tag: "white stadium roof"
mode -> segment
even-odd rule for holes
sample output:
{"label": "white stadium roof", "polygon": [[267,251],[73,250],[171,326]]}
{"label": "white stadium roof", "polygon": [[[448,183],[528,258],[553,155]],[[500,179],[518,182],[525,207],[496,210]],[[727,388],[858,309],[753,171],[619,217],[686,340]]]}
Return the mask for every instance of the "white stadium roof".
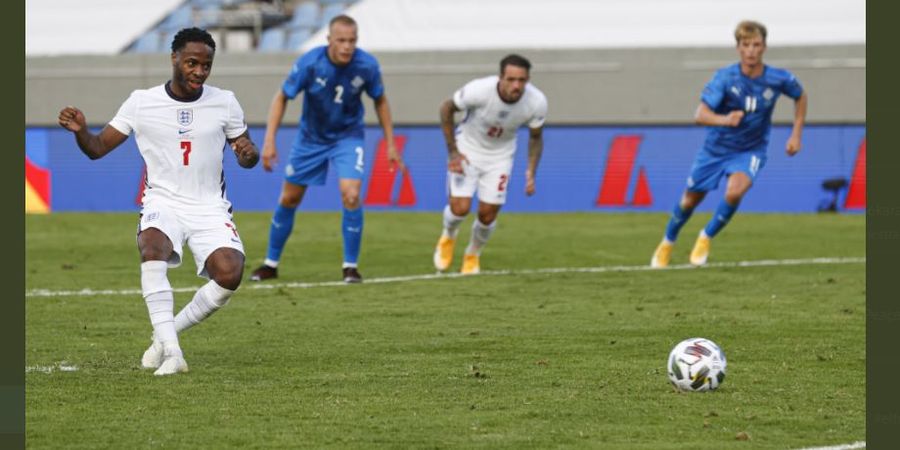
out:
{"label": "white stadium roof", "polygon": [[[759,20],[769,28],[769,45],[808,45],[865,44],[866,22],[865,0],[504,0],[362,0],[347,11],[360,25],[360,47],[376,51],[412,51],[523,48],[563,49],[586,48],[673,47],[713,47],[734,45],[732,35],[735,24],[744,19]],[[321,30],[303,45],[304,50],[325,43],[326,30]]]}
{"label": "white stadium roof", "polygon": [[184,1],[181,0],[26,0],[26,35],[25,44],[26,56],[70,54],[117,54],[126,46],[139,36],[151,28]]}
{"label": "white stadium roof", "polygon": [[[347,11],[360,23],[360,47],[375,51],[419,51],[540,48],[551,49],[653,47],[700,47],[733,46],[731,34],[736,23],[743,19],[759,20],[769,26],[769,45],[802,45],[865,44],[866,23],[865,0],[491,0],[360,0]],[[70,54],[116,54],[181,4],[183,0],[27,0],[26,5],[26,56]],[[326,30],[320,30],[304,44],[303,50],[325,43]]]}

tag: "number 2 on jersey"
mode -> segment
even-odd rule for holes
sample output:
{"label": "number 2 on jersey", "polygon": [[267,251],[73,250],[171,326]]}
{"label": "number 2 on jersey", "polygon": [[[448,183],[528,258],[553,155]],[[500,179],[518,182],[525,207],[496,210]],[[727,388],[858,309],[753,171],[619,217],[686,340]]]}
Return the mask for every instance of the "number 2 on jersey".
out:
{"label": "number 2 on jersey", "polygon": [[341,85],[337,85],[336,84],[335,89],[336,94],[334,100],[335,103],[342,103],[342,96],[344,89],[345,88]]}
{"label": "number 2 on jersey", "polygon": [[191,142],[189,141],[181,141],[180,144],[182,150],[184,150],[183,155],[183,165],[185,166],[189,165],[189,157],[191,150]]}
{"label": "number 2 on jersey", "polygon": [[498,186],[498,191],[501,192],[505,191],[508,181],[509,177],[505,174],[501,174],[500,176],[500,180]]}
{"label": "number 2 on jersey", "polygon": [[490,127],[487,133],[488,136],[494,138],[499,138],[503,133],[503,128],[498,126],[493,126],[491,127]]}

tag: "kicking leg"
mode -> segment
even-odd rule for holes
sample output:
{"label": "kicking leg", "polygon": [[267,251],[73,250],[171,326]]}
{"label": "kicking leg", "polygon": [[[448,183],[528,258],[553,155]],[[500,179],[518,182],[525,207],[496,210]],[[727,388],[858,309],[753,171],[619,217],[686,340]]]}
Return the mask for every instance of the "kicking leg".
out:
{"label": "kicking leg", "polygon": [[244,255],[235,249],[223,247],[215,250],[207,259],[205,267],[210,280],[196,292],[192,300],[175,316],[175,327],[178,334],[206,319],[226,304],[240,284],[243,273]]}
{"label": "kicking leg", "polygon": [[[141,255],[141,281],[143,294],[154,331],[154,342],[142,358],[142,366],[146,368],[158,368],[156,375],[166,375],[181,372],[186,372],[188,368],[179,344],[174,322],[174,300],[172,288],[167,278],[168,261],[174,252],[172,242],[163,232],[155,228],[147,228],[138,234],[138,244]],[[165,365],[167,370],[160,372]]]}

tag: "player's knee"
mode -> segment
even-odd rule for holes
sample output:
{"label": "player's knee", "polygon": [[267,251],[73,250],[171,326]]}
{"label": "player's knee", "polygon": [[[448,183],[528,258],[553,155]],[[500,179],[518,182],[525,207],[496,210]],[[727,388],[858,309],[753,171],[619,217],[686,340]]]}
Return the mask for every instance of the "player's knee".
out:
{"label": "player's knee", "polygon": [[295,208],[299,206],[302,197],[299,195],[290,194],[286,193],[282,193],[279,199],[279,204],[284,207],[289,208]]}
{"label": "player's knee", "polygon": [[459,205],[451,204],[450,207],[451,212],[456,216],[460,216],[460,217],[468,215],[470,209],[469,205]]}
{"label": "player's knee", "polygon": [[736,190],[734,191],[730,191],[726,192],[725,196],[725,200],[728,204],[735,205],[740,203],[746,191],[746,190],[740,191]]}
{"label": "player's knee", "polygon": [[218,274],[213,280],[220,286],[226,289],[234,291],[240,286],[243,270],[238,270],[227,273],[222,274]]}
{"label": "player's knee", "polygon": [[496,212],[479,212],[479,220],[482,224],[486,225],[490,225],[496,220],[497,214]]}
{"label": "player's knee", "polygon": [[359,199],[359,192],[342,192],[342,201],[344,208],[352,210],[356,209],[360,206]]}
{"label": "player's knee", "polygon": [[141,260],[145,262],[148,261],[166,261],[170,258],[172,251],[165,245],[154,243],[148,243],[140,247]]}

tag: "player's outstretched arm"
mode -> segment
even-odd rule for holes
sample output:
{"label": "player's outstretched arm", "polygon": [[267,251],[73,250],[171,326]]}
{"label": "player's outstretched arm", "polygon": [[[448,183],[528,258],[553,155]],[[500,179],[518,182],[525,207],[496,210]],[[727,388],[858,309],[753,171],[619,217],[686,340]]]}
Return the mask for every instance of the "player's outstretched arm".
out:
{"label": "player's outstretched arm", "polygon": [[805,119],[808,103],[808,98],[806,92],[802,92],[804,93],[795,101],[794,116],[792,132],[786,144],[786,151],[789,156],[792,156],[799,152],[801,148],[801,141],[802,131],[805,124]]}
{"label": "player's outstretched arm", "polygon": [[463,173],[462,163],[468,159],[458,151],[454,131],[454,114],[459,111],[452,99],[446,99],[440,106],[439,110],[441,126],[447,147],[448,151],[448,171],[461,174]]}
{"label": "player's outstretched arm", "polygon": [[236,138],[228,140],[237,158],[239,165],[244,168],[252,168],[259,162],[259,152],[256,146],[249,137],[249,132],[245,131],[244,133]]}
{"label": "player's outstretched arm", "polygon": [[264,140],[264,145],[262,153],[262,159],[264,171],[271,172],[277,161],[277,149],[275,144],[277,132],[282,121],[285,112],[288,99],[285,95],[282,89],[279,88],[271,101],[267,119],[267,123]]}
{"label": "player's outstretched arm", "polygon": [[526,171],[526,184],[525,189],[526,195],[530,196],[535,193],[535,176],[542,153],[543,149],[543,136],[542,132],[543,126],[536,128],[529,128],[528,161],[528,165]]}
{"label": "player's outstretched arm", "polygon": [[95,135],[88,130],[86,123],[86,119],[82,111],[72,106],[67,106],[60,111],[58,119],[59,125],[75,134],[76,141],[80,149],[92,160],[98,159],[109,153],[127,139],[127,135],[120,132],[111,126],[107,125],[102,129],[99,135]]}
{"label": "player's outstretched arm", "polygon": [[740,110],[735,110],[723,115],[717,114],[709,108],[708,104],[701,102],[695,113],[695,122],[700,125],[711,126],[722,126],[735,127],[739,125],[744,115],[744,111]]}
{"label": "player's outstretched arm", "polygon": [[377,117],[382,128],[387,147],[390,170],[394,170],[394,166],[401,171],[405,171],[405,165],[399,153],[396,148],[394,138],[392,118],[390,107],[386,95],[383,95],[374,100],[375,110]]}

